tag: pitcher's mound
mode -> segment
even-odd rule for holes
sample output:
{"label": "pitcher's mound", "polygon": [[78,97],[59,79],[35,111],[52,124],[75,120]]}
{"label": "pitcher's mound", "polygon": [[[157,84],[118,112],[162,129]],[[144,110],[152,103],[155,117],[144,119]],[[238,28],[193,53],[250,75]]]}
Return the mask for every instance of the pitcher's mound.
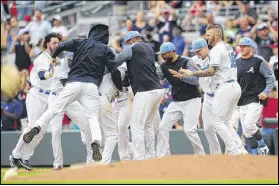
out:
{"label": "pitcher's mound", "polygon": [[108,165],[89,165],[72,168],[66,168],[63,170],[58,172],[56,171],[39,175],[34,175],[23,179],[26,180],[55,181],[62,180],[108,180],[226,180],[256,180],[254,179],[263,180],[278,180],[278,156],[253,156],[249,155],[237,156],[228,156],[224,155],[216,156],[201,156],[179,155],[177,156],[169,156],[164,158],[140,161],[119,162]]}

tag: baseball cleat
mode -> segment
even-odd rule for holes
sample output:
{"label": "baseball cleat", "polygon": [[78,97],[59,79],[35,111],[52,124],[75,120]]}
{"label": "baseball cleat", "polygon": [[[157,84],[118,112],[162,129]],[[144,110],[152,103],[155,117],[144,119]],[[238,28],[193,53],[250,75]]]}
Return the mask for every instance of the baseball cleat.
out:
{"label": "baseball cleat", "polygon": [[11,168],[18,168],[20,163],[19,164],[19,159],[14,158],[11,154],[9,157],[10,165]]}
{"label": "baseball cleat", "polygon": [[94,141],[91,145],[92,151],[93,149],[93,153],[92,157],[94,161],[98,161],[97,162],[102,160],[102,154],[100,152],[100,145],[98,141]]}
{"label": "baseball cleat", "polygon": [[31,165],[29,164],[28,160],[26,160],[20,159],[19,161],[20,165],[24,167],[27,171],[31,171],[32,169]]}
{"label": "baseball cleat", "polygon": [[33,127],[30,131],[23,135],[23,141],[26,143],[30,143],[35,136],[35,135],[39,134],[41,128],[39,127]]}
{"label": "baseball cleat", "polygon": [[63,166],[61,165],[56,166],[54,167],[54,171],[58,171],[62,170]]}
{"label": "baseball cleat", "polygon": [[269,149],[267,145],[264,146],[259,148],[258,151],[259,155],[265,156],[269,154]]}

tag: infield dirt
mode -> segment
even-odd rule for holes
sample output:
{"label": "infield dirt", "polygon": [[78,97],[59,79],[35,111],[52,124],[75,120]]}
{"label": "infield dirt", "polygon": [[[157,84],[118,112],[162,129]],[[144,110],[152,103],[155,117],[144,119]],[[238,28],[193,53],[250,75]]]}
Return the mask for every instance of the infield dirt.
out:
{"label": "infield dirt", "polygon": [[[53,171],[36,175],[29,176],[21,179],[25,181],[57,181],[68,180],[66,181],[75,180],[75,181],[82,180],[95,180],[93,181],[102,180],[256,180],[278,180],[278,156],[253,156],[249,155],[237,156],[228,156],[224,155],[214,156],[201,156],[179,155],[177,156],[170,156],[159,159],[146,160],[142,161],[117,162],[110,165],[77,165],[69,168],[65,168],[61,171]],[[18,177],[13,180],[21,180]]]}

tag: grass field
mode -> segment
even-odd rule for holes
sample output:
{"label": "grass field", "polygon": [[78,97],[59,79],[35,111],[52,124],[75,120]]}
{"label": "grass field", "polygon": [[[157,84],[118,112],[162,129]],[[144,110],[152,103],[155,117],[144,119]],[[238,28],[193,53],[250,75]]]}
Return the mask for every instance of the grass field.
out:
{"label": "grass field", "polygon": [[34,168],[32,172],[27,172],[23,169],[20,169],[19,172],[18,177],[23,177],[22,181],[3,181],[3,177],[5,173],[8,169],[6,168],[1,168],[1,184],[278,184],[278,180],[179,180],[175,181],[171,180],[122,180],[124,181],[118,180],[107,180],[101,181],[103,180],[81,181],[70,180],[66,181],[65,180],[57,181],[50,181],[52,180],[42,182],[36,181],[28,181],[24,180],[24,177],[29,176],[31,176],[37,174],[43,174],[53,170],[50,168]]}

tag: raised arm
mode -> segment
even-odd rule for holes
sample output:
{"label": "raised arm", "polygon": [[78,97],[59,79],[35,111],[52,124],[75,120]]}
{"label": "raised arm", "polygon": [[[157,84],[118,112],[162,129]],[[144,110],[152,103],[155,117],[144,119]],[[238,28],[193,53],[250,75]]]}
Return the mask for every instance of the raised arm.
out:
{"label": "raised arm", "polygon": [[81,41],[80,39],[74,39],[72,40],[66,41],[59,44],[59,45],[56,49],[52,55],[52,58],[56,58],[60,53],[64,51],[75,52],[77,50],[77,46],[80,40]]}

